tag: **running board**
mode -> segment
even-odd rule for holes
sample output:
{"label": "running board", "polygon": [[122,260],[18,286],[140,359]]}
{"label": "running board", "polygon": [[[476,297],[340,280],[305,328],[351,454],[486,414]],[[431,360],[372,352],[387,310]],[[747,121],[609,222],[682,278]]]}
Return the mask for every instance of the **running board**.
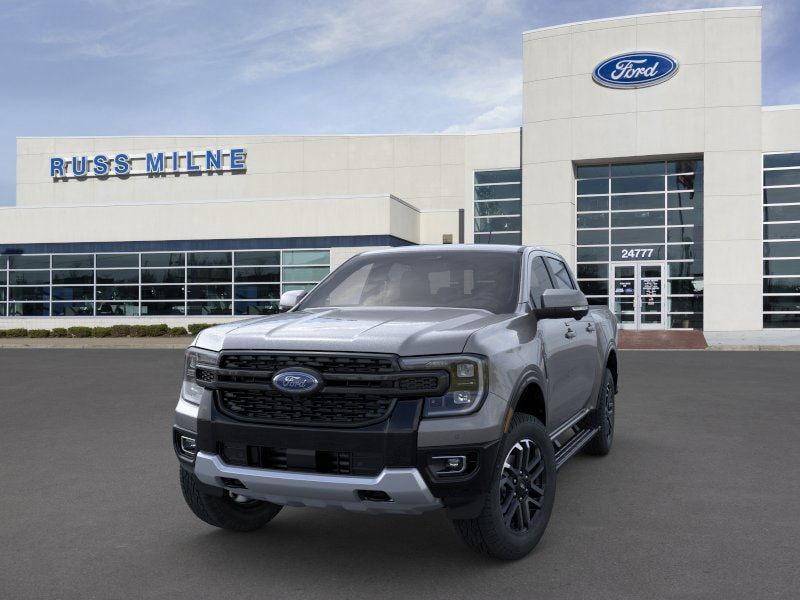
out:
{"label": "running board", "polygon": [[593,438],[598,432],[599,428],[596,427],[591,429],[584,429],[573,437],[562,447],[557,450],[555,456],[557,470],[565,463]]}
{"label": "running board", "polygon": [[564,433],[572,428],[591,411],[588,407],[578,411],[578,412],[557,429],[550,434],[551,441],[554,441]]}

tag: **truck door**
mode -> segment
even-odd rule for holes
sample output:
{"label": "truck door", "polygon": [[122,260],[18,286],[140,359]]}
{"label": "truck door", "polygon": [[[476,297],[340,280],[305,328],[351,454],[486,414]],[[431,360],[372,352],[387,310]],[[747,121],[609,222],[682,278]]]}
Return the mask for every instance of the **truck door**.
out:
{"label": "truck door", "polygon": [[[573,319],[555,318],[540,318],[537,323],[537,328],[545,355],[545,366],[548,389],[548,421],[550,430],[567,418],[564,397],[570,393],[572,371],[570,353],[573,346],[571,338],[567,336],[569,323]],[[530,277],[531,297],[535,306],[540,307],[543,291],[556,287],[551,278],[543,257],[533,256],[530,267]]]}
{"label": "truck door", "polygon": [[[555,318],[551,321],[562,321],[559,331],[551,331],[551,343],[559,347],[557,356],[551,354],[547,372],[554,368],[560,373],[563,381],[553,381],[551,409],[554,426],[562,423],[586,406],[593,393],[597,371],[598,359],[594,318],[590,314],[580,319],[571,318],[560,320]],[[566,265],[553,257],[544,257],[555,289],[578,289]]]}

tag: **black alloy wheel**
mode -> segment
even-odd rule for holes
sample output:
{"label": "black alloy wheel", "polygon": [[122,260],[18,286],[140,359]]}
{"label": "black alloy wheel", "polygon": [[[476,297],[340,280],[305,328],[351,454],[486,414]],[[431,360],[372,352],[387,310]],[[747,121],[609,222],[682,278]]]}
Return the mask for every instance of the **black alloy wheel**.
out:
{"label": "black alloy wheel", "polygon": [[500,508],[504,524],[513,532],[520,534],[527,533],[543,505],[546,482],[545,466],[540,448],[533,440],[526,438],[517,442],[510,450],[505,460],[499,482]]}

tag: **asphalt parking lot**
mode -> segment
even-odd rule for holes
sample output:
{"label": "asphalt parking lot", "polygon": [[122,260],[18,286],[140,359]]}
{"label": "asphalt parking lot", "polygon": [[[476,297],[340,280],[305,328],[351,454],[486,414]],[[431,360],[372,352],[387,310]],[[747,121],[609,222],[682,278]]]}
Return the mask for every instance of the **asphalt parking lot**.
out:
{"label": "asphalt parking lot", "polygon": [[620,364],[622,387],[618,400],[617,435],[612,453],[604,458],[578,456],[559,473],[556,506],[547,532],[535,552],[518,563],[500,563],[474,555],[459,543],[444,515],[381,517],[311,509],[285,509],[266,529],[250,535],[215,530],[193,517],[180,496],[177,465],[170,444],[171,414],[181,374],[182,352],[173,350],[4,350],[0,350],[0,449],[0,598],[27,598],[399,598],[797,598],[800,575],[800,445],[797,440],[800,410],[797,376],[800,354],[793,352],[624,352]]}

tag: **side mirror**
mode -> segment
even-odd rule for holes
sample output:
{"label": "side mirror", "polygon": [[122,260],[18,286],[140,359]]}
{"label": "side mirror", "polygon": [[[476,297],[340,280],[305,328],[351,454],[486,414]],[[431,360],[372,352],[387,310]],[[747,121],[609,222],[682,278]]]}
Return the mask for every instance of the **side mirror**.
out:
{"label": "side mirror", "polygon": [[308,292],[305,290],[293,290],[285,292],[281,295],[279,303],[279,312],[285,312],[295,307]]}
{"label": "side mirror", "polygon": [[584,294],[578,290],[568,289],[548,289],[543,292],[541,299],[541,307],[534,310],[535,315],[539,318],[574,318],[579,319],[588,314],[589,307],[588,302]]}

